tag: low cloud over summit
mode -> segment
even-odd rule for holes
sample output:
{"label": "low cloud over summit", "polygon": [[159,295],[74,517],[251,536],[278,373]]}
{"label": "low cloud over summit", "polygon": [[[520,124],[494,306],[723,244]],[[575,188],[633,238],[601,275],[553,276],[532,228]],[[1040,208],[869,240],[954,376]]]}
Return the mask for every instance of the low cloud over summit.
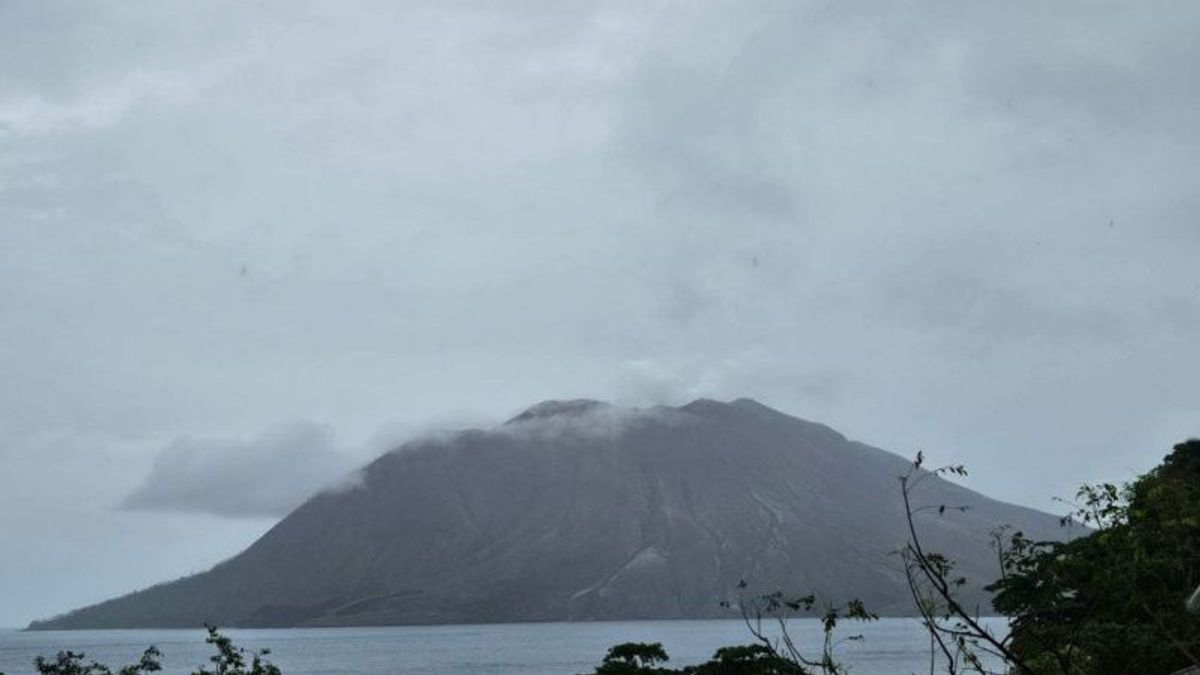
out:
{"label": "low cloud over summit", "polygon": [[250,439],[180,437],[164,448],[155,459],[150,473],[138,488],[124,500],[121,507],[134,510],[193,512],[233,517],[281,517],[320,490],[352,486],[357,477],[353,472],[358,463],[355,458],[337,448],[332,431],[329,427],[309,422],[296,422],[274,427]]}

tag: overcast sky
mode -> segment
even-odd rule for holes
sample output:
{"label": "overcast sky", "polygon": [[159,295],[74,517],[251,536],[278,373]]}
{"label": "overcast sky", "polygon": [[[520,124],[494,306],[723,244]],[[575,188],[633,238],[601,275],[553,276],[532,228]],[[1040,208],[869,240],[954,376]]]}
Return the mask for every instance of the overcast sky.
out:
{"label": "overcast sky", "polygon": [[1154,465],[1175,441],[1200,433],[1200,158],[1199,4],[1166,2],[625,2],[56,2],[0,0],[0,626],[12,626],[197,570],[241,550],[305,493],[352,477],[358,464],[420,430],[489,423],[545,398],[588,396],[637,405],[747,396],[900,453],[968,464],[971,486],[997,497],[1049,510],[1083,481],[1127,478]]}

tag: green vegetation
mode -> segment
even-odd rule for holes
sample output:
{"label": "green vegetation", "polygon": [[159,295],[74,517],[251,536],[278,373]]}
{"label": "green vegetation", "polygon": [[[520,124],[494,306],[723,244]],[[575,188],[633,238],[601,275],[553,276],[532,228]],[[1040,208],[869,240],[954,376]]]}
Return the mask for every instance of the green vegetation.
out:
{"label": "green vegetation", "polygon": [[1080,489],[1077,516],[1097,530],[1089,536],[1065,543],[1033,543],[1015,533],[1005,554],[1002,578],[994,585],[996,610],[1012,618],[1012,651],[1039,673],[1072,674],[1168,673],[1200,663],[1200,619],[1188,612],[1185,601],[1200,582],[1200,440],[1178,444],[1161,465],[1129,484],[1090,486]]}
{"label": "green vegetation", "polygon": [[[818,672],[824,675],[837,675],[847,672],[834,657],[836,628],[843,620],[872,621],[879,618],[867,611],[861,602],[853,601],[841,607],[826,606],[821,616],[823,640],[821,653],[811,659],[802,653],[787,630],[786,617],[792,612],[811,611],[817,603],[813,595],[791,598],[777,592],[743,601],[742,608],[748,631],[758,641],[753,644],[719,648],[708,662],[673,670],[662,667],[670,659],[660,643],[624,643],[611,648],[593,675],[804,675],[811,672]],[[768,628],[772,624],[778,629],[779,640],[771,640]],[[859,641],[862,636],[850,636],[842,640]]]}
{"label": "green vegetation", "polygon": [[[110,675],[111,671],[104,665],[98,663],[84,664],[85,654],[68,651],[58,653],[53,661],[49,661],[40,656],[35,659],[35,668],[40,675]],[[134,675],[162,670],[159,660],[161,654],[155,647],[151,646],[145,651],[137,664],[126,666],[116,671],[120,675]]]}
{"label": "green vegetation", "polygon": [[[206,642],[215,648],[216,653],[210,657],[211,667],[200,666],[190,675],[281,675],[281,670],[264,658],[270,650],[253,651],[235,646],[230,638],[221,634],[215,626],[207,626]],[[86,654],[62,650],[52,661],[40,656],[35,659],[34,665],[38,675],[113,675],[113,671],[103,664],[85,662]],[[143,654],[138,663],[117,669],[116,675],[137,675],[161,671],[161,652],[151,645]]]}
{"label": "green vegetation", "polygon": [[603,663],[594,672],[600,675],[800,675],[805,672],[792,661],[776,655],[772,650],[757,644],[719,648],[713,658],[704,664],[673,670],[661,667],[669,658],[659,643],[625,643],[611,648]]}
{"label": "green vegetation", "polygon": [[[205,641],[216,648],[216,653],[209,659],[212,664],[212,670],[202,667],[190,675],[281,675],[281,670],[263,658],[270,653],[269,649],[258,651],[248,651],[233,644],[230,638],[220,634],[215,626],[207,626],[208,636]],[[249,656],[249,668],[246,660]]]}

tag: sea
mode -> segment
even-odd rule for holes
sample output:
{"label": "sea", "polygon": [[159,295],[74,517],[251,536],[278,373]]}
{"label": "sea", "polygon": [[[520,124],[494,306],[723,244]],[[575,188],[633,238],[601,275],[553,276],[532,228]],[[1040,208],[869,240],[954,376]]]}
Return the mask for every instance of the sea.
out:
{"label": "sea", "polygon": [[[661,642],[670,656],[670,667],[702,663],[719,647],[752,642],[747,626],[738,619],[598,622],[287,629],[232,629],[225,632],[241,647],[272,650],[268,658],[287,675],[570,675],[591,673],[611,645],[626,642]],[[38,654],[50,657],[62,649],[85,653],[88,661],[96,660],[114,669],[136,661],[144,649],[152,644],[163,652],[164,675],[187,675],[206,663],[212,651],[202,630],[119,630],[30,632],[0,629],[0,674],[23,675],[34,673],[33,661]],[[851,623],[837,629],[835,653],[852,673],[866,675],[912,675],[930,672],[930,639],[916,620],[888,617],[867,624]],[[798,619],[789,622],[789,632],[795,641],[812,653],[819,653],[822,635],[817,619]],[[988,620],[993,629],[1003,630],[1002,620]]]}

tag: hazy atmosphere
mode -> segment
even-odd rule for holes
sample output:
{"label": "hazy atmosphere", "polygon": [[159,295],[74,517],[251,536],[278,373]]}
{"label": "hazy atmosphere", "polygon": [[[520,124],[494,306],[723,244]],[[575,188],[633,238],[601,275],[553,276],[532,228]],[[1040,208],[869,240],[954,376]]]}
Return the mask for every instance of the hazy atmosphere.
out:
{"label": "hazy atmosphere", "polygon": [[1200,434],[1200,169],[1198,5],[1183,3],[934,3],[690,2],[352,3],[0,2],[0,532],[0,626],[14,626],[208,567],[242,549],[315,490],[353,485],[356,467],[404,440],[432,430],[496,424],[541,399],[591,397],[635,407],[747,396],[890,451],[967,464],[970,486],[996,498],[1055,512],[1080,482],[1122,479],[1156,465],[1173,443]]}

